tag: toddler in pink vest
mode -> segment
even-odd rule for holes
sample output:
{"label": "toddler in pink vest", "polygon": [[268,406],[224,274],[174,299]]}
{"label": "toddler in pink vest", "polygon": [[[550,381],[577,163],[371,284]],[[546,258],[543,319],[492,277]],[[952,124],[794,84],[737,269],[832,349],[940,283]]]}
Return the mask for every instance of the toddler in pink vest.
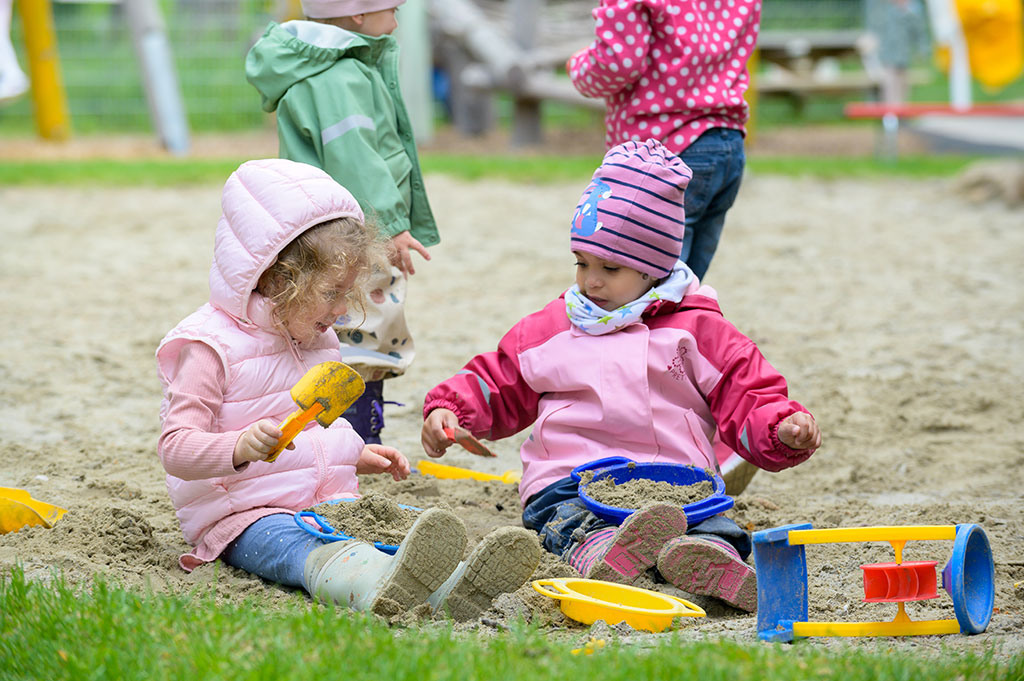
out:
{"label": "toddler in pink vest", "polygon": [[281,159],[246,161],[225,184],[209,279],[210,299],[167,334],[157,349],[158,372],[163,388],[158,452],[167,474],[167,486],[186,541],[195,548],[179,560],[186,571],[216,559],[282,585],[304,588],[315,597],[361,610],[408,609],[425,602],[464,618],[475,616],[499,592],[514,590],[532,573],[541,552],[535,538],[521,528],[502,528],[483,540],[465,562],[461,562],[467,539],[464,525],[452,512],[435,508],[423,511],[393,557],[360,540],[326,542],[297,526],[293,514],[321,503],[358,497],[357,474],[389,473],[398,481],[411,472],[407,458],[395,448],[365,442],[343,417],[324,429],[313,422],[276,458],[270,456],[282,435],[278,425],[296,408],[289,392],[311,367],[326,361],[340,361],[339,341],[331,326],[340,315],[360,312],[366,279],[387,264],[387,250],[350,193],[317,167]]}

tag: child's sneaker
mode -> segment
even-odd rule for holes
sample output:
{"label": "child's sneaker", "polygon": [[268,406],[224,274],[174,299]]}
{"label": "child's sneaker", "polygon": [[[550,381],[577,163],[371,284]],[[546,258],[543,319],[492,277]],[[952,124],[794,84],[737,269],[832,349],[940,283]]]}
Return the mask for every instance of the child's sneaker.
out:
{"label": "child's sneaker", "polygon": [[672,539],[685,533],[687,526],[686,516],[681,507],[667,504],[655,504],[639,510],[628,517],[620,527],[608,527],[590,533],[581,544],[570,549],[566,561],[580,572],[583,577],[631,585],[650,568],[656,565],[659,553],[663,546]]}
{"label": "child's sneaker", "polygon": [[664,579],[676,587],[688,593],[715,597],[736,608],[749,612],[756,612],[757,604],[756,575],[754,569],[743,561],[733,547],[727,544],[704,538],[680,536],[667,543],[657,557],[657,569]]}
{"label": "child's sneaker", "polygon": [[382,444],[380,434],[384,426],[384,417],[383,380],[378,381],[367,381],[363,393],[342,415],[362,438],[365,444]]}

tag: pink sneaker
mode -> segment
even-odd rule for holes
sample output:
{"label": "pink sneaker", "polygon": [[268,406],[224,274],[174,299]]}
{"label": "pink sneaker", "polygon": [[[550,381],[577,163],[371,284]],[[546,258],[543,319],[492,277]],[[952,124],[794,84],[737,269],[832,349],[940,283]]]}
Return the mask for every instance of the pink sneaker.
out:
{"label": "pink sneaker", "polygon": [[568,562],[586,578],[613,582],[631,585],[650,568],[656,565],[660,551],[670,540],[685,533],[687,526],[686,516],[681,507],[667,504],[656,504],[644,508],[632,514],[617,528],[611,527],[593,532],[568,556]]}
{"label": "pink sneaker", "polygon": [[683,536],[670,541],[660,552],[657,559],[657,569],[668,582],[688,593],[715,597],[736,608],[749,612],[755,612],[757,608],[757,596],[756,575],[754,569],[741,560],[738,554],[730,547],[715,541],[696,537]]}

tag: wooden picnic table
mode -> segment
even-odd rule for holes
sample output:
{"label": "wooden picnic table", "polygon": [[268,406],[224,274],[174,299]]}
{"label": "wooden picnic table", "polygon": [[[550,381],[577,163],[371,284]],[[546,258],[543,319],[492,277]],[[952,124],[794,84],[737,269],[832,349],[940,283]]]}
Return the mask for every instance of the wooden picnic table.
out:
{"label": "wooden picnic table", "polygon": [[[819,94],[861,94],[871,98],[877,97],[881,86],[881,75],[873,65],[864,30],[820,30],[790,31],[761,31],[757,45],[759,59],[770,66],[754,75],[754,86],[760,95],[789,97],[799,111],[809,96]],[[856,57],[863,68],[853,71],[841,71],[830,68],[822,68],[825,60],[841,60]]]}

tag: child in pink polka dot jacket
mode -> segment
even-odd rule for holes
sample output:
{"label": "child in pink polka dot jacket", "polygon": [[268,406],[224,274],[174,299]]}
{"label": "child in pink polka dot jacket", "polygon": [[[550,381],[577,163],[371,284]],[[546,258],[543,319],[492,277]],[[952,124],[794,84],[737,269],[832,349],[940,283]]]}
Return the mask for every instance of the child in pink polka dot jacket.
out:
{"label": "child in pink polka dot jacket", "polygon": [[743,96],[749,84],[747,64],[757,41],[762,0],[602,0],[594,12],[596,38],[593,43],[570,58],[566,67],[575,86],[584,96],[606,99],[606,148],[631,140],[658,139],[694,172],[685,196],[686,226],[681,257],[699,279],[703,279],[717,247],[726,214],[738,192],[745,162],[743,139],[749,112]]}

